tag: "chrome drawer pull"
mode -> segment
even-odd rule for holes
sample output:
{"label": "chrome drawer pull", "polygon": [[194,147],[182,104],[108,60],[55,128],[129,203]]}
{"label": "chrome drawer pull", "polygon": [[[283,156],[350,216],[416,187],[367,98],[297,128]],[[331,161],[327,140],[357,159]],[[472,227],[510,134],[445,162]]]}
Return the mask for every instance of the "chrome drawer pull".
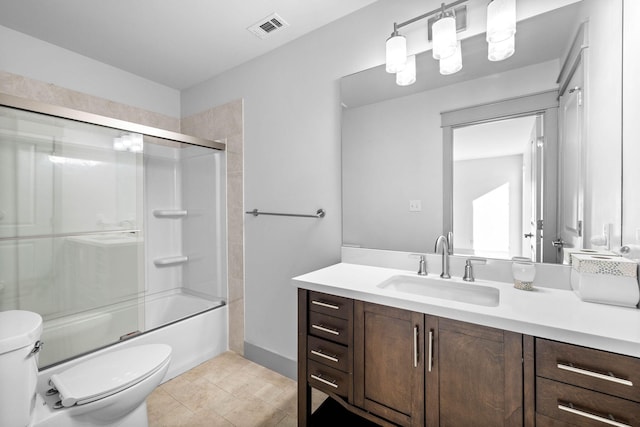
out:
{"label": "chrome drawer pull", "polygon": [[324,358],[336,363],[340,360],[339,359],[333,356],[326,354],[319,350],[311,350],[311,354]]}
{"label": "chrome drawer pull", "polygon": [[596,415],[588,412],[577,409],[570,403],[565,404],[563,403],[558,403],[558,409],[580,416],[604,423],[610,425],[618,427],[633,427],[629,424],[623,423],[616,421],[610,414],[608,417]]}
{"label": "chrome drawer pull", "polygon": [[339,310],[340,308],[339,306],[323,302],[314,300],[311,301],[312,304],[336,310]]}
{"label": "chrome drawer pull", "polygon": [[325,327],[322,325],[318,325],[312,324],[311,327],[318,330],[328,333],[338,336],[340,335],[340,332],[337,330]]}
{"label": "chrome drawer pull", "polygon": [[414,368],[418,366],[418,356],[419,358],[418,351],[418,337],[419,333],[418,326],[415,326],[413,331],[414,345],[413,360],[413,364]]}
{"label": "chrome drawer pull", "polygon": [[434,332],[433,330],[429,330],[429,334],[428,359],[428,372],[432,372],[433,362],[433,350]]}
{"label": "chrome drawer pull", "polygon": [[335,380],[330,381],[326,380],[319,375],[317,375],[311,374],[311,378],[321,382],[332,387],[337,388],[338,388],[338,386],[335,381]]}
{"label": "chrome drawer pull", "polygon": [[633,386],[633,383],[630,381],[625,379],[619,378],[610,373],[608,375],[581,368],[576,367],[571,364],[557,363],[557,368],[568,371],[592,377],[628,386]]}

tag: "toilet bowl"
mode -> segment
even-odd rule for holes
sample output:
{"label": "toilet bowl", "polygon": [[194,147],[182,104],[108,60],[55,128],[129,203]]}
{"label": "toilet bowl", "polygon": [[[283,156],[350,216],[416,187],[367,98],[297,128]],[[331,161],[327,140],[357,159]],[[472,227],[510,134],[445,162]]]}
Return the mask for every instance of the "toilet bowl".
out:
{"label": "toilet bowl", "polygon": [[10,380],[0,382],[0,426],[33,427],[147,426],[146,398],[161,382],[169,367],[171,356],[171,347],[164,344],[152,344],[136,346],[110,352],[84,360],[67,369],[58,371],[49,377],[50,390],[36,390],[38,372],[35,360],[40,347],[38,340],[42,331],[42,318],[35,313],[15,310],[0,313],[0,377]]}

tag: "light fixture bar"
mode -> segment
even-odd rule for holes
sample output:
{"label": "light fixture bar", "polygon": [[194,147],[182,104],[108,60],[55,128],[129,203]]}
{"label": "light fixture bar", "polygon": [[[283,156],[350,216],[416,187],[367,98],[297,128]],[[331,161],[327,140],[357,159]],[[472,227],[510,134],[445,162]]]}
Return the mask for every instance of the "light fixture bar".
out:
{"label": "light fixture bar", "polygon": [[411,24],[418,21],[429,17],[432,15],[439,13],[444,9],[447,10],[459,5],[468,1],[469,0],[457,0],[448,4],[443,4],[439,7],[433,10],[398,24],[395,24],[394,27],[396,30]]}

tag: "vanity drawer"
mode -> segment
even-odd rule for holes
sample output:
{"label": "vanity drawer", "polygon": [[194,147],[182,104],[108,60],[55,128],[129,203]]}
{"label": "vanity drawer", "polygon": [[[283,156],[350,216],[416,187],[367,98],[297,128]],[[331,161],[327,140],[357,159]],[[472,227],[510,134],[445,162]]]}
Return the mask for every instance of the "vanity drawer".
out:
{"label": "vanity drawer", "polygon": [[640,402],[640,359],[593,349],[542,339],[536,339],[536,369],[537,375],[613,395]]}
{"label": "vanity drawer", "polygon": [[336,394],[344,397],[348,397],[349,381],[350,374],[324,365],[309,359],[308,364],[308,376],[307,378],[310,385],[320,390]]}
{"label": "vanity drawer", "polygon": [[543,416],[548,417],[555,422],[540,423],[540,425],[561,425],[592,426],[601,427],[611,425],[621,427],[629,426],[640,427],[640,403],[635,402],[547,379],[538,376],[536,386],[536,412]]}
{"label": "vanity drawer", "polygon": [[351,372],[348,361],[348,347],[329,341],[315,337],[308,336],[307,353],[308,358],[323,364],[345,372]]}
{"label": "vanity drawer", "polygon": [[346,345],[349,345],[349,324],[348,320],[326,315],[321,313],[313,312],[309,312],[309,325],[308,334]]}
{"label": "vanity drawer", "polygon": [[352,313],[353,301],[350,299],[336,296],[317,292],[309,291],[309,310],[312,311],[326,314],[344,319],[349,319]]}

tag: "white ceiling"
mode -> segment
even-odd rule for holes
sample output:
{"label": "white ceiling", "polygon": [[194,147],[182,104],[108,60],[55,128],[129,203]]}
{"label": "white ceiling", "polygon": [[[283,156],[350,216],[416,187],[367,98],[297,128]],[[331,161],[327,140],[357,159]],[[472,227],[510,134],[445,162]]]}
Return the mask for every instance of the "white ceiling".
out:
{"label": "white ceiling", "polygon": [[[175,89],[185,89],[268,52],[301,36],[372,3],[377,0],[110,0],[0,0],[0,25],[7,27]],[[290,26],[261,39],[249,32],[248,27],[274,12],[281,16]]]}
{"label": "white ceiling", "polygon": [[499,120],[454,129],[454,136],[453,157],[455,161],[498,157],[523,154],[525,149],[529,148],[529,138],[536,119],[535,115]]}

